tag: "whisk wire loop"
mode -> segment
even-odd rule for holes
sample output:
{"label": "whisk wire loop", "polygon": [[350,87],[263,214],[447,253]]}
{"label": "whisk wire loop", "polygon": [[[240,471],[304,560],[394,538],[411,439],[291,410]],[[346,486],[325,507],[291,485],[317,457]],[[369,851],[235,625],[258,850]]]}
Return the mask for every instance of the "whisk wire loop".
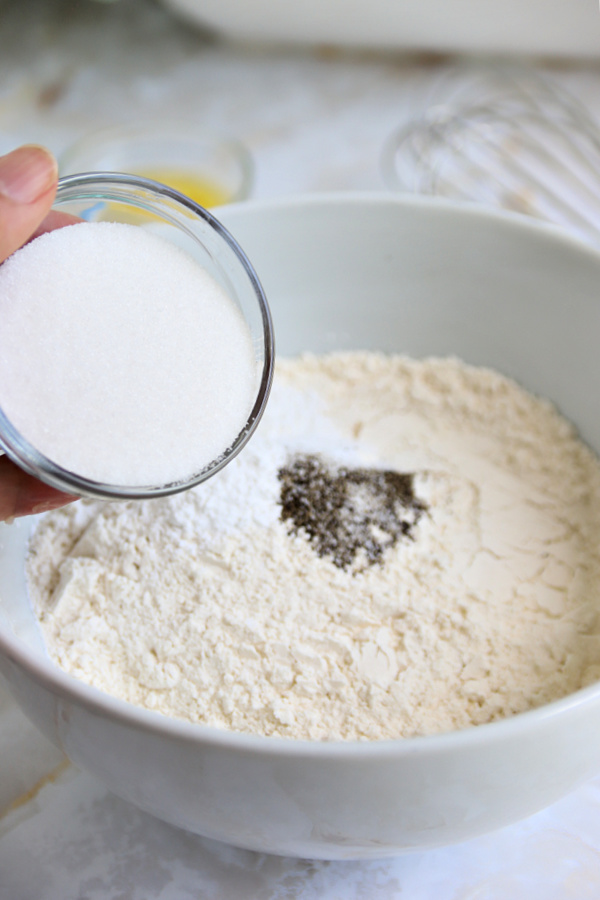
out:
{"label": "whisk wire loop", "polygon": [[600,243],[600,131],[584,107],[564,91],[549,84],[536,73],[504,75],[504,80],[494,71],[496,93],[488,98],[477,98],[432,105],[422,118],[404,125],[385,146],[382,162],[384,178],[391,188],[446,196],[500,206],[555,222],[596,243]]}

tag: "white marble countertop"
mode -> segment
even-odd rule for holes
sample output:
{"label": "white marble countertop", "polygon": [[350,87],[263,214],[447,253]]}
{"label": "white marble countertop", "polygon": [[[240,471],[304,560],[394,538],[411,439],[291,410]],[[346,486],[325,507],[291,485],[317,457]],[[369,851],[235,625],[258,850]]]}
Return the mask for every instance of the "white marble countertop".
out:
{"label": "white marble countertop", "polygon": [[[381,148],[389,133],[424,108],[446,70],[445,59],[348,54],[325,50],[290,51],[222,45],[179,24],[162,8],[144,0],[124,0],[114,5],[38,0],[23,4],[15,0],[0,5],[0,153],[24,141],[46,142],[58,155],[75,139],[99,126],[146,118],[183,119],[241,139],[251,151],[256,168],[251,197],[264,198],[308,191],[355,189],[385,190],[380,167]],[[34,730],[0,686],[0,900],[237,900],[285,900],[397,900],[596,900],[600,895],[600,777],[529,820],[462,845],[375,862],[316,862],[270,857],[231,848],[176,830],[109,794],[98,782],[73,767]],[[600,120],[600,68],[562,65],[548,71],[549,77],[571,88]]]}

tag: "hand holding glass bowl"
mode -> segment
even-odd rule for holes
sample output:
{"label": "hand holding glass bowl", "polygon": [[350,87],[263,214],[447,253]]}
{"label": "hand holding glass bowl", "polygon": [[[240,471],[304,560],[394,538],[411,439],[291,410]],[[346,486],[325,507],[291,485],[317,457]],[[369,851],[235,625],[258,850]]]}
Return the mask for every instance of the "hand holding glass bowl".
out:
{"label": "hand holding glass bowl", "polygon": [[[236,307],[249,333],[257,376],[254,401],[246,420],[241,422],[237,437],[208,464],[202,463],[190,477],[169,479],[167,483],[109,483],[69,469],[45,455],[17,429],[4,410],[0,410],[0,442],[7,455],[25,472],[61,492],[60,496],[52,494],[49,502],[59,505],[67,500],[63,493],[110,498],[142,498],[159,496],[184,490],[204,480],[224,466],[244,445],[258,423],[268,396],[273,368],[273,338],[269,310],[257,277],[240,247],[206,210],[173,189],[146,179],[110,173],[66,177],[59,183],[54,204],[56,209],[42,231],[57,225],[72,224],[75,220],[125,222],[136,219],[140,226],[160,233],[160,237],[185,251],[189,257],[198,262]],[[46,192],[40,218],[53,201],[56,184],[56,169],[52,162],[53,180]],[[10,251],[28,237],[36,223],[30,228]],[[122,387],[125,392],[128,386],[125,382]],[[9,508],[7,515],[15,515]],[[39,510],[40,502],[33,505]]]}
{"label": "hand holding glass bowl", "polygon": [[[28,240],[71,220],[67,217],[50,211],[56,193],[58,174],[56,161],[45,148],[34,146],[23,146],[0,158],[0,263]],[[0,520],[50,510],[70,502],[74,497],[46,484],[21,469],[7,456],[0,456]]]}

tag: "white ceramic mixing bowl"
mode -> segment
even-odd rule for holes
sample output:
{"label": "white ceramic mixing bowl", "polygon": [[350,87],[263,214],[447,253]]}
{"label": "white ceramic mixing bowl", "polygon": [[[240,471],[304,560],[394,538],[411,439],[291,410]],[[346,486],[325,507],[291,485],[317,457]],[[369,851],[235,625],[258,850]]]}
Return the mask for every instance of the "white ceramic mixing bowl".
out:
{"label": "white ceramic mixing bowl", "polygon": [[[61,672],[45,656],[25,592],[23,558],[32,520],[0,527],[0,669],[25,712],[74,762],[99,778],[114,792],[166,820],[203,835],[260,851],[317,858],[376,857],[463,840],[526,816],[547,805],[600,770],[600,684],[548,706],[496,723],[444,735],[377,743],[313,743],[234,734],[172,720],[104,695]],[[553,230],[506,214],[459,207],[439,200],[404,199],[382,195],[309,197],[293,201],[233,206],[222,210],[221,218],[254,262],[272,306],[280,354],[353,348],[404,352],[414,356],[455,354],[470,363],[490,365],[556,402],[587,442],[600,452],[600,256]]]}

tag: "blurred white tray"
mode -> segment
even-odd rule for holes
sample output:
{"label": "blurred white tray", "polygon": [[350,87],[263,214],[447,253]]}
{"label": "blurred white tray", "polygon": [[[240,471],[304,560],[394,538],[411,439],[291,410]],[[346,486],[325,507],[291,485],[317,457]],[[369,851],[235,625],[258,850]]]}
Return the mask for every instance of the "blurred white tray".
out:
{"label": "blurred white tray", "polygon": [[517,53],[582,57],[600,57],[600,11],[596,0],[310,0],[295,3],[288,0],[163,0],[167,5],[199,24],[211,27],[231,38],[256,41],[330,44],[334,45],[438,51],[465,51],[485,53]]}

